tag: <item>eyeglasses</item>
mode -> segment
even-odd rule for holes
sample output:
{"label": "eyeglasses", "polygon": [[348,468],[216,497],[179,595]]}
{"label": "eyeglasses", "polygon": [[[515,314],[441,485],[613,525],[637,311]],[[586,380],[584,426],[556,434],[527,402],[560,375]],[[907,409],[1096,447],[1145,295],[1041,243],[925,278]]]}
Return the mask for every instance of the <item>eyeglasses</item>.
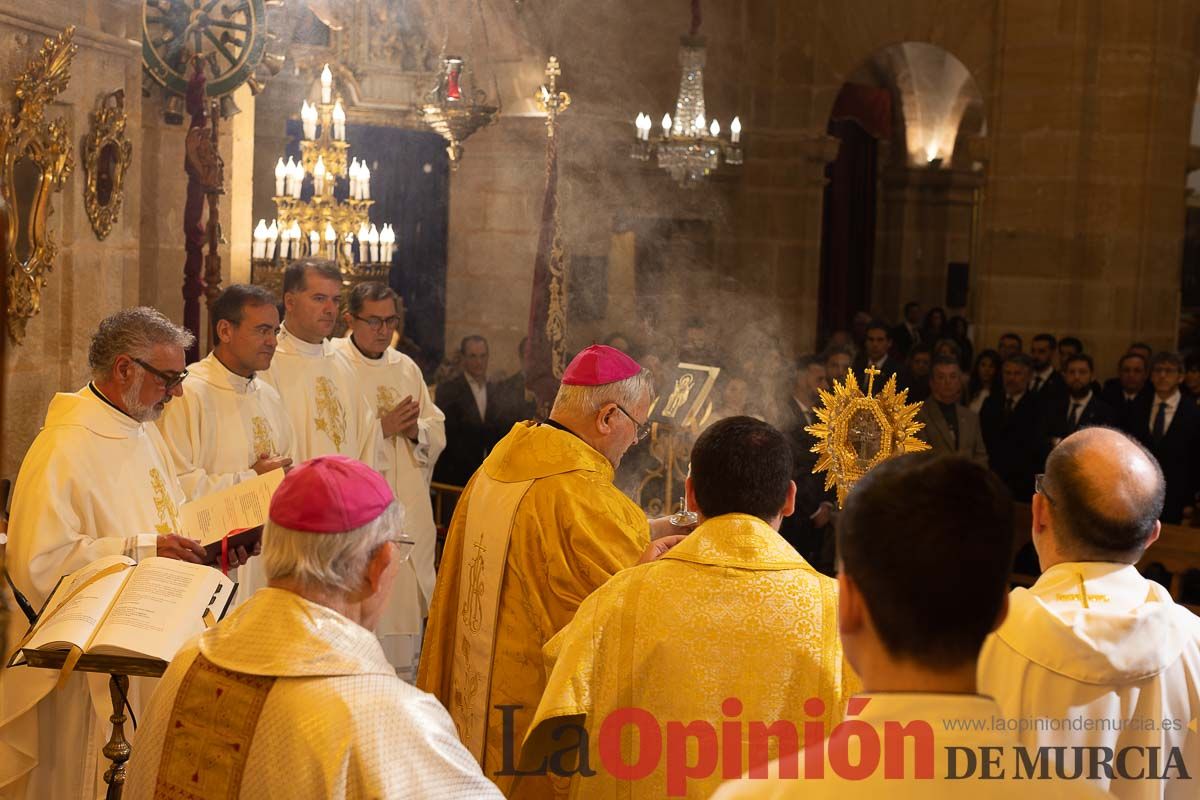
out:
{"label": "eyeglasses", "polygon": [[1035,493],[1040,494],[1045,497],[1047,501],[1053,505],[1057,505],[1054,500],[1046,491],[1044,487],[1044,481],[1046,476],[1043,472],[1039,474],[1035,475],[1034,484]]}
{"label": "eyeglasses", "polygon": [[650,421],[643,422],[639,423],[632,415],[619,404],[614,404],[627,418],[635,424],[635,442],[640,442],[646,438],[650,433],[651,425]]}
{"label": "eyeglasses", "polygon": [[390,316],[386,318],[374,317],[362,317],[355,314],[354,318],[367,324],[371,330],[377,332],[386,326],[388,328],[394,329],[398,327],[401,321],[400,316]]}
{"label": "eyeglasses", "polygon": [[411,555],[412,551],[415,547],[415,543],[412,539],[400,537],[401,538],[393,538],[388,541],[397,546],[400,556],[398,564],[403,564]]}
{"label": "eyeglasses", "polygon": [[138,358],[131,357],[132,361],[140,366],[160,381],[163,385],[164,391],[171,391],[182,383],[188,374],[188,370],[185,369],[177,373],[173,372],[166,372],[158,369]]}

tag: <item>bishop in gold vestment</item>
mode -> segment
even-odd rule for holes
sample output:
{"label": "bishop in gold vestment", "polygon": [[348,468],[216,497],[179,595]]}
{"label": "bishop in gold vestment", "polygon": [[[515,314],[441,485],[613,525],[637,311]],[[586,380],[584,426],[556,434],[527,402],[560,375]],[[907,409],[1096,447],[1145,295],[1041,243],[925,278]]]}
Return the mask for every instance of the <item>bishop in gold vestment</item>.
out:
{"label": "bishop in gold vestment", "polygon": [[[650,540],[650,525],[640,508],[613,486],[614,462],[636,440],[650,402],[648,379],[636,362],[612,348],[594,346],[578,356],[567,371],[548,424],[519,423],[499,442],[469,483],[455,512],[436,583],[417,686],[436,695],[449,710],[464,743],[507,796],[537,798],[553,796],[548,776],[512,776],[520,743],[545,686],[541,647],[571,620],[581,601],[618,571],[637,562]],[[617,360],[622,369],[591,374],[588,385],[573,385],[582,361]]]}
{"label": "bishop in gold vestment", "polygon": [[[844,658],[838,636],[836,581],[815,571],[777,532],[778,522],[792,510],[768,501],[770,523],[759,516],[735,511],[707,519],[705,506],[755,509],[754,498],[774,485],[782,499],[792,482],[788,441],[766,423],[743,416],[717,422],[696,441],[688,497],[703,517],[700,526],[658,560],[622,571],[583,601],[573,620],[544,648],[550,677],[526,741],[522,767],[528,770],[579,741],[578,725],[587,732],[587,769],[580,758],[570,784],[571,798],[619,798],[708,797],[724,780],[738,777],[754,763],[765,764],[778,757],[780,747],[802,747],[806,723],[822,723],[824,731],[841,721],[845,698],[859,687]],[[690,484],[706,479],[722,491],[716,498],[695,497]],[[792,732],[757,736],[755,725],[777,725]],[[733,724],[740,733],[729,737],[725,726]],[[779,465],[773,482],[767,469]],[[625,765],[642,767],[625,775]],[[750,498],[739,502],[744,486]]]}

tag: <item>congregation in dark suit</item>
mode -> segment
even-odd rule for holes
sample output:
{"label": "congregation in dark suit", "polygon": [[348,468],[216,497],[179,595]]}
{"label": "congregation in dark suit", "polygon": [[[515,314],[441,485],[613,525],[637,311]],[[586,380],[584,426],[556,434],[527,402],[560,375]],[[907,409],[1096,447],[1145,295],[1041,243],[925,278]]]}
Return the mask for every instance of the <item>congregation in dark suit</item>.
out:
{"label": "congregation in dark suit", "polygon": [[940,455],[959,455],[973,460],[983,466],[988,466],[988,451],[983,437],[978,414],[958,403],[952,404],[955,421],[953,428],[944,410],[936,399],[932,398],[924,402],[916,418],[918,422],[922,422],[925,426],[917,435],[931,447],[932,451]]}
{"label": "congregation in dark suit", "polygon": [[1083,428],[1098,426],[1118,427],[1119,422],[1117,412],[1108,404],[1094,393],[1085,404],[1072,415],[1073,404],[1077,402],[1072,398],[1061,399],[1052,407],[1047,410],[1047,431],[1051,445]]}
{"label": "congregation in dark suit", "polygon": [[1184,508],[1194,503],[1196,494],[1200,487],[1200,407],[1181,394],[1171,420],[1159,436],[1155,435],[1153,418],[1156,414],[1156,395],[1152,394],[1149,402],[1142,402],[1131,414],[1130,424],[1134,435],[1146,446],[1158,461],[1166,480],[1166,498],[1160,520],[1165,523],[1177,524],[1181,522]]}
{"label": "congregation in dark suit", "polygon": [[818,456],[810,451],[817,440],[804,428],[817,422],[816,414],[812,409],[804,410],[791,396],[781,399],[781,405],[787,408],[787,421],[780,426],[790,444],[793,454],[793,478],[797,487],[795,510],[793,514],[783,519],[778,532],[818,571],[828,572],[833,566],[831,562],[832,551],[825,538],[832,536],[832,524],[818,529],[811,519],[822,502],[834,502],[835,496],[832,491],[826,492],[824,488],[824,473],[814,475],[812,471]]}
{"label": "congregation in dark suit", "polygon": [[[880,374],[874,376],[874,391],[878,392],[882,389],[890,377],[897,376],[897,388],[905,388],[903,382],[904,377],[900,370],[901,363],[889,355],[884,357],[881,363],[875,365]],[[865,372],[869,364],[867,357],[864,353],[859,353],[853,363],[852,368],[860,387],[865,395],[868,385],[868,377]]]}
{"label": "congregation in dark suit", "polygon": [[980,425],[988,454],[989,467],[1003,480],[1017,502],[1029,502],[1033,492],[1034,477],[1042,466],[1043,450],[1042,429],[1039,420],[1039,408],[1037,398],[1030,392],[1025,392],[1012,407],[1008,408],[1008,397],[1003,393],[991,394],[980,409]]}
{"label": "congregation in dark suit", "polygon": [[465,375],[461,375],[436,387],[436,405],[445,413],[446,446],[435,466],[433,480],[440,482],[463,487],[480,465],[489,451],[503,435],[498,414],[497,383],[487,383],[487,400],[484,418],[480,417],[475,397]]}
{"label": "congregation in dark suit", "polygon": [[1101,399],[1113,410],[1115,417],[1115,425],[1128,433],[1134,433],[1134,412],[1139,406],[1150,403],[1154,393],[1153,387],[1147,380],[1143,385],[1140,391],[1131,398],[1127,398],[1119,378],[1114,377],[1105,381],[1101,394]]}

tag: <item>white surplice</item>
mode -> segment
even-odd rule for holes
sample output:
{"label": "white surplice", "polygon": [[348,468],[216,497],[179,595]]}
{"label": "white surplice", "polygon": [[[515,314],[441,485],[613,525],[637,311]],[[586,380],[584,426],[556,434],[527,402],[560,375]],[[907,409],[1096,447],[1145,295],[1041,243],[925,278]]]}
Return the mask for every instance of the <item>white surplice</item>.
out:
{"label": "white surplice", "polygon": [[314,344],[299,339],[288,331],[285,321],[278,337],[278,345],[269,370],[260,374],[261,378],[275,389],[281,398],[292,426],[294,460],[298,463],[318,456],[339,454],[357,459],[382,472],[385,468],[382,429],[373,408],[354,389],[355,376],[343,359],[337,356],[330,341]]}
{"label": "white surplice", "polygon": [[[865,721],[875,734],[849,733],[841,737],[836,726],[825,741],[807,746],[823,754],[813,755],[802,748],[796,756],[796,774],[781,776],[779,761],[768,765],[766,777],[747,777],[724,783],[711,800],[822,800],[881,800],[961,800],[1063,800],[1108,798],[1112,796],[1085,780],[1018,779],[1017,740],[1013,734],[987,727],[1001,712],[993,699],[977,694],[895,692],[859,694],[850,700],[846,724],[859,725]],[[916,778],[915,736],[892,752],[884,743],[896,740],[897,726],[928,727],[932,770],[929,777]],[[839,775],[837,770],[862,764],[874,767],[867,776],[853,779]],[[984,777],[982,748],[998,748],[987,752],[996,759],[988,778]],[[879,744],[869,759],[863,755],[865,742],[873,739]],[[821,774],[811,774],[806,765],[821,762]],[[974,769],[969,769],[966,749],[974,753]],[[836,748],[840,766],[835,769],[831,755]],[[896,777],[887,777],[885,766],[891,763]]]}
{"label": "white surplice", "polygon": [[[1109,790],[1124,800],[1197,797],[1200,774],[1200,736],[1188,728],[1200,715],[1200,619],[1174,602],[1165,588],[1142,577],[1132,565],[1104,562],[1061,563],[1046,570],[1032,588],[1012,591],[1007,619],[985,644],[979,664],[979,690],[993,696],[1008,717],[1031,720],[1019,737],[1026,746],[1047,745],[1162,748],[1159,763],[1164,764],[1170,747],[1178,747],[1192,780],[1122,780],[1115,775]],[[1144,758],[1131,756],[1132,765],[1144,764]],[[1093,720],[1090,731],[1078,720]],[[1164,730],[1163,720],[1172,720],[1171,730]]]}
{"label": "white surplice", "polygon": [[[199,654],[218,668],[246,675],[274,677],[253,728],[239,784],[230,795],[249,800],[261,798],[421,798],[425,800],[481,800],[502,797],[461,743],[448,713],[435,698],[398,680],[374,636],[358,624],[328,608],[281,589],[267,588],[182,649],[165,673],[135,735],[124,797],[129,800],[154,798],[165,746],[180,726],[168,726],[185,677]],[[220,767],[219,759],[192,759],[198,771]],[[240,714],[212,716],[237,724]]]}
{"label": "white surplice", "polygon": [[[157,425],[171,454],[181,485],[189,500],[227,488],[257,475],[251,466],[264,454],[276,457],[293,457],[293,436],[291,424],[278,392],[259,377],[245,378],[230,371],[212,353],[188,368],[188,376],[183,383],[183,395],[169,402]],[[231,573],[239,583],[237,598],[239,603],[267,584],[261,558],[252,558],[248,564]]]}
{"label": "white surplice", "polygon": [[[91,385],[75,393],[59,393],[51,400],[44,426],[24,458],[15,484],[7,547],[7,567],[16,587],[39,609],[61,576],[83,567],[102,556],[121,554],[139,560],[156,554],[158,534],[175,531],[178,508],[184,499],[167,447],[155,425],[138,423],[106,402]],[[102,772],[109,765],[100,753],[111,732],[108,676],[74,673],[62,689],[54,691],[57,672],[22,666],[0,671],[0,797],[66,800],[103,796]],[[14,609],[8,633],[8,648],[15,647],[27,626],[22,615]],[[144,679],[132,679],[129,699],[137,712],[140,694],[151,684]]]}
{"label": "white surplice", "polygon": [[367,358],[348,337],[333,341],[334,348],[355,373],[357,386],[381,418],[408,396],[419,402],[418,433],[415,442],[400,434],[386,440],[387,462],[385,466],[397,500],[404,507],[404,529],[416,541],[409,562],[413,568],[417,592],[410,582],[401,587],[399,580],[378,631],[381,638],[393,634],[419,634],[421,620],[427,613],[435,579],[434,560],[436,533],[429,488],[433,466],[446,444],[444,415],[431,398],[419,367],[411,358],[390,348],[378,359]]}

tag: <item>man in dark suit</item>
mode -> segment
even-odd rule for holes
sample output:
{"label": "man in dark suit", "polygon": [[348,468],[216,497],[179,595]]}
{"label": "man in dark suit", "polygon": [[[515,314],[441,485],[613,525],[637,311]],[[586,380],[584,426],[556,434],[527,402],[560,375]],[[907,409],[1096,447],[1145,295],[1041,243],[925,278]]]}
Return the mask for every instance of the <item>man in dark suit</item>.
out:
{"label": "man in dark suit", "polygon": [[437,387],[436,404],[445,413],[447,445],[435,467],[433,480],[463,487],[501,436],[495,398],[496,386],[487,382],[488,355],[488,342],[480,335],[464,337],[460,346],[463,374]]}
{"label": "man in dark suit", "polygon": [[908,402],[925,401],[930,395],[931,371],[934,358],[931,347],[928,343],[922,342],[910,349],[908,361],[903,372],[896,380],[908,388]]}
{"label": "man in dark suit", "polygon": [[780,422],[780,428],[788,439],[793,452],[794,478],[797,488],[795,512],[783,520],[779,532],[814,568],[827,573],[832,569],[832,549],[828,540],[833,531],[830,525],[834,496],[824,490],[824,476],[811,473],[818,456],[810,451],[817,440],[804,429],[818,422],[814,408],[819,402],[818,388],[828,388],[825,364],[816,356],[804,356],[799,359],[794,377],[793,390],[781,405],[785,417]]}
{"label": "man in dark suit", "polygon": [[1042,333],[1035,336],[1031,342],[1030,357],[1032,364],[1032,370],[1029,390],[1037,399],[1040,412],[1044,418],[1066,398],[1067,394],[1066,384],[1062,374],[1055,369],[1054,359],[1057,349],[1056,337],[1048,333]]}
{"label": "man in dark suit", "polygon": [[536,398],[526,389],[526,378],[524,367],[528,342],[528,336],[520,341],[518,350],[521,367],[513,375],[497,384],[495,406],[500,434],[506,434],[515,423],[538,418]]}
{"label": "man in dark suit", "polygon": [[1154,392],[1154,387],[1149,381],[1148,360],[1139,352],[1130,351],[1122,356],[1118,365],[1118,377],[1107,379],[1100,396],[1116,413],[1116,425],[1130,435],[1135,435],[1141,420],[1135,420],[1133,412],[1142,405],[1150,406]]}
{"label": "man in dark suit", "polygon": [[1200,487],[1200,408],[1184,399],[1180,389],[1183,373],[1183,362],[1176,353],[1159,352],[1151,361],[1150,379],[1155,391],[1150,403],[1140,405],[1132,412],[1131,423],[1136,429],[1135,435],[1154,455],[1163,471],[1167,485],[1161,522],[1177,524],[1182,522],[1184,508],[1195,504],[1197,491]]}
{"label": "man in dark suit", "polygon": [[[892,342],[887,325],[878,319],[867,323],[863,350],[859,353],[854,362],[854,373],[860,387],[865,395],[868,385],[868,377],[865,373],[866,367],[873,367],[880,372],[874,379],[874,391],[882,390],[888,379],[899,372],[900,363],[889,357]],[[896,378],[899,384],[900,378]]]}
{"label": "man in dark suit", "polygon": [[1033,365],[1027,355],[1019,354],[1007,358],[1002,367],[1003,392],[990,395],[980,410],[980,423],[989,458],[989,467],[1005,482],[1016,502],[1029,502],[1033,492],[1034,476],[1041,469],[1043,449],[1038,403],[1028,388]]}
{"label": "man in dark suit", "polygon": [[1082,428],[1093,426],[1117,426],[1117,412],[1095,394],[1093,387],[1094,362],[1090,356],[1081,353],[1067,358],[1064,368],[1064,373],[1068,396],[1047,410],[1047,453],[1063,439]]}
{"label": "man in dark suit", "polygon": [[899,361],[905,360],[913,346],[921,341],[920,329],[921,325],[921,304],[913,300],[904,305],[904,320],[891,331],[892,343],[892,357]]}
{"label": "man in dark suit", "polygon": [[933,363],[930,385],[931,395],[923,404],[916,420],[926,425],[918,434],[937,454],[960,455],[971,459],[983,466],[988,466],[988,455],[977,414],[960,403],[963,387],[963,378],[960,363],[952,356],[939,356]]}

